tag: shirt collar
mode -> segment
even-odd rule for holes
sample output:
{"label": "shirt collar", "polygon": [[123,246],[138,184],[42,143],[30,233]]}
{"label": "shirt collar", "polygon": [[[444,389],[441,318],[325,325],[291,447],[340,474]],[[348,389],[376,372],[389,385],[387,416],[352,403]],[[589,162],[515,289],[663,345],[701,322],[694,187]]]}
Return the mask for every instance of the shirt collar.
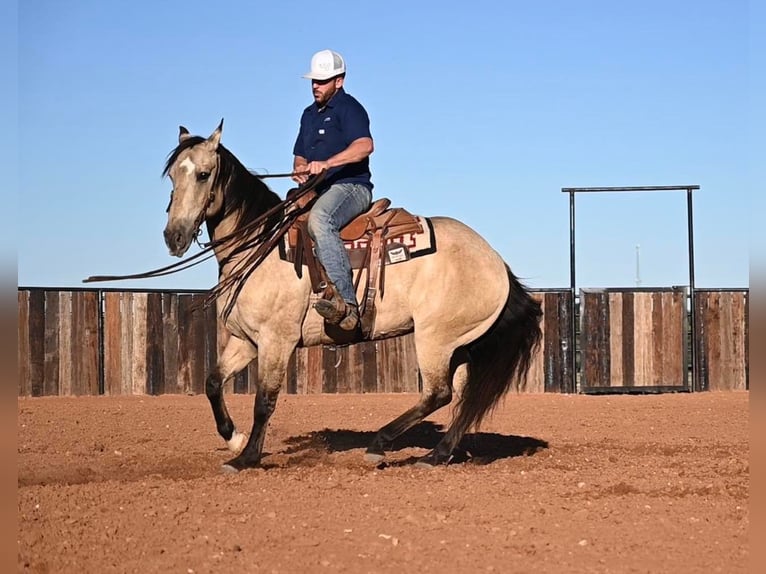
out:
{"label": "shirt collar", "polygon": [[344,87],[341,87],[321,109],[316,102],[314,102],[314,106],[316,111],[320,111],[322,109],[327,108],[333,108],[337,102],[341,97],[345,95]]}

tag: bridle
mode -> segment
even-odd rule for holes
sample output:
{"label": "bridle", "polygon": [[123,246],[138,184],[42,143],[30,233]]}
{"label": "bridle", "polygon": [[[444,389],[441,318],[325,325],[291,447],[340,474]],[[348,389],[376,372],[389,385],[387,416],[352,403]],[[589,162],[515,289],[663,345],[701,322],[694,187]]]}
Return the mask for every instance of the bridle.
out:
{"label": "bridle", "polygon": [[[205,203],[195,221],[194,226],[195,230],[194,234],[194,240],[200,248],[205,249],[210,245],[210,242],[202,244],[199,239],[202,232],[201,228],[202,224],[205,219],[205,214],[215,199],[215,181],[211,188]],[[258,175],[259,179],[276,178],[283,178],[292,177],[297,174],[293,172],[285,172],[287,173],[268,174]],[[164,213],[168,213],[173,201],[174,189],[171,189],[169,202]],[[312,188],[320,181],[317,179]],[[300,175],[308,175],[304,172],[301,172]],[[217,162],[219,161],[217,157]]]}
{"label": "bridle", "polygon": [[[199,238],[202,232],[201,228],[202,224],[205,219],[205,214],[214,201],[216,196],[215,189],[217,187],[215,179],[214,179],[205,202],[199,213],[194,221],[194,226],[193,239],[200,248],[206,248],[209,244],[204,244],[199,241]],[[172,205],[175,188],[175,186],[171,189],[169,202],[166,208],[165,212],[168,213]],[[220,156],[216,153],[216,172],[220,167]]]}

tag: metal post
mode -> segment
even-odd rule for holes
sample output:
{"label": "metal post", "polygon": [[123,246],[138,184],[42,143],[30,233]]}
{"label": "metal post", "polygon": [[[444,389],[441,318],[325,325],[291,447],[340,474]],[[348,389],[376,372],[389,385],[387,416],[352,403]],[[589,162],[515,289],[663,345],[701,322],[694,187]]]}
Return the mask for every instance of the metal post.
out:
{"label": "metal post", "polygon": [[571,327],[571,341],[572,347],[570,357],[571,384],[570,389],[571,392],[577,392],[577,382],[576,357],[578,345],[577,346],[576,303],[576,280],[575,257],[575,194],[574,190],[570,190],[569,194],[570,198],[570,286],[571,298],[570,305]]}
{"label": "metal post", "polygon": [[695,293],[694,249],[693,232],[693,209],[692,188],[687,188],[687,208],[688,226],[689,274],[690,296],[690,308],[691,336],[691,351],[692,381],[689,389],[694,392],[698,374],[698,367],[696,359],[696,354],[697,330],[695,314],[695,304],[696,300]]}

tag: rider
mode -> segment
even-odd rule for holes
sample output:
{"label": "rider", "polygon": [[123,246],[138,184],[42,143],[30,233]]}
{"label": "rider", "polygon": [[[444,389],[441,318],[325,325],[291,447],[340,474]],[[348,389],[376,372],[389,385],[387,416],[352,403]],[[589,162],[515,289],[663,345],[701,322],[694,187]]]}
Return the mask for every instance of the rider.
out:
{"label": "rider", "polygon": [[340,237],[340,229],[355,217],[370,208],[373,188],[368,158],[374,149],[367,112],[361,104],[343,89],[346,69],[342,55],[330,50],[323,50],[314,54],[311,60],[311,69],[303,77],[311,80],[314,102],[304,110],[300,122],[300,129],[294,147],[293,180],[302,185],[311,175],[327,172],[317,190],[319,197],[311,209],[308,224],[308,231],[315,243],[317,257],[328,275],[333,295],[331,299],[320,299],[313,307],[329,323],[338,325],[345,330],[354,330],[360,320],[348,254]]}

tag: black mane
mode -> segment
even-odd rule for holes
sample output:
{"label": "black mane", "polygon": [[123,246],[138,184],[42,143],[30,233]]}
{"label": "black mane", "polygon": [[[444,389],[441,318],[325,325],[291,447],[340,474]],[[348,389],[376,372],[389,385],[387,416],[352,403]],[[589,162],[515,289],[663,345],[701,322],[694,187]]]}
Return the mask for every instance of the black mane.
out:
{"label": "black mane", "polygon": [[[224,190],[224,211],[219,220],[234,212],[240,211],[237,223],[238,228],[246,225],[271,208],[281,202],[280,197],[269,188],[260,178],[249,171],[227,148],[219,144],[217,152],[219,156],[219,164],[213,185]],[[182,141],[169,155],[162,173],[163,177],[168,175],[170,169],[182,152],[207,140],[200,136],[190,136]],[[216,225],[217,221],[209,221],[208,224]]]}

